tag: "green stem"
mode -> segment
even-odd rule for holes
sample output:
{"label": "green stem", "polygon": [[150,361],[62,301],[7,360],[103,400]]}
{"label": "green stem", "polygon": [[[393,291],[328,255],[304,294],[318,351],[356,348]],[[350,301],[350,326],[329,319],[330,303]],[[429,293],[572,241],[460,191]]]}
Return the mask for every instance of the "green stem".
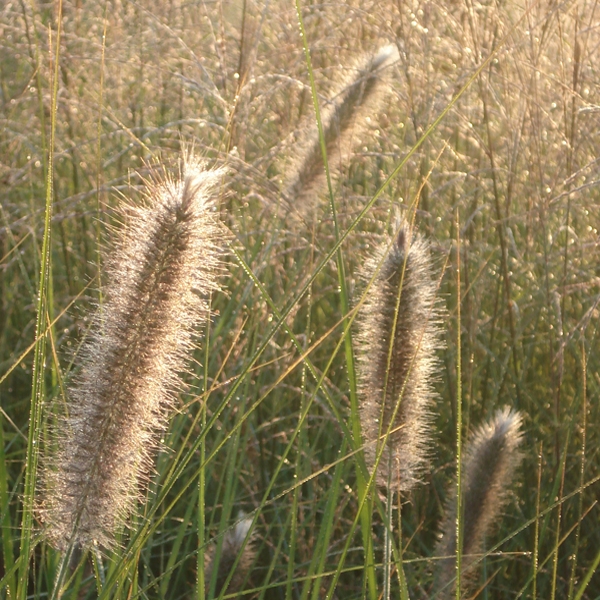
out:
{"label": "green stem", "polygon": [[456,600],[460,600],[461,596],[461,582],[463,534],[462,527],[462,435],[462,409],[461,356],[461,319],[460,304],[461,300],[460,253],[460,227],[458,210],[457,206],[456,217],[456,250],[457,314],[457,382],[456,413],[457,417],[456,426],[456,463],[457,461],[456,507]]}
{"label": "green stem", "polygon": [[30,555],[32,551],[33,517],[39,454],[39,449],[43,403],[45,394],[45,385],[46,337],[47,332],[49,280],[51,264],[51,222],[53,198],[53,155],[55,143],[55,134],[58,88],[58,77],[62,16],[62,0],[58,1],[56,47],[52,87],[50,144],[48,149],[44,227],[36,318],[36,340],[33,365],[32,391],[25,472],[23,511],[21,526],[20,561],[17,595],[18,600],[25,600],[27,593]]}

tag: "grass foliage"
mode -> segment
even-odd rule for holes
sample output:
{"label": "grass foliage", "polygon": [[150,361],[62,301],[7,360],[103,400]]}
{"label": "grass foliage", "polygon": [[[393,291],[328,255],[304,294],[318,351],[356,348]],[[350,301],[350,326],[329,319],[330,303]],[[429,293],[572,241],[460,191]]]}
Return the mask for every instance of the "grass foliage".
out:
{"label": "grass foliage", "polygon": [[[327,4],[272,0],[47,2],[24,0],[0,5],[0,521],[2,525],[0,597],[13,598],[248,598],[312,600],[320,598],[443,597],[435,587],[439,528],[465,473],[455,476],[471,437],[504,406],[520,412],[522,465],[502,494],[502,512],[472,558],[457,555],[470,568],[468,598],[596,599],[600,597],[598,507],[600,454],[599,255],[600,8],[591,0],[565,2],[396,2],[361,0]],[[69,561],[44,538],[41,470],[57,450],[55,431],[65,412],[97,310],[103,310],[107,261],[125,200],[142,204],[145,182],[157,161],[173,174],[183,147],[228,172],[217,189],[219,219],[231,232],[219,287],[209,298],[214,317],[197,334],[193,360],[182,374],[185,384],[136,510],[113,547],[72,554]],[[430,246],[443,346],[437,353],[427,471],[396,507],[382,495],[363,453],[359,382],[355,362],[362,347],[356,317],[370,302],[373,280],[361,278],[365,265],[393,234],[401,211]],[[401,296],[388,321],[395,323],[402,311]]]}

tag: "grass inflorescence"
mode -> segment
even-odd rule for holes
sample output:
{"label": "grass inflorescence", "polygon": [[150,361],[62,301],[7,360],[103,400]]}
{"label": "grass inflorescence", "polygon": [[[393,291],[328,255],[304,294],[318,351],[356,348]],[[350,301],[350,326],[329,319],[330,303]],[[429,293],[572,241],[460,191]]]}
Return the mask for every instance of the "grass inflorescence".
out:
{"label": "grass inflorescence", "polygon": [[[462,532],[462,570],[466,576],[462,578],[462,589],[468,589],[469,574],[472,580],[474,566],[483,559],[485,542],[501,521],[502,511],[510,497],[513,482],[517,476],[523,454],[521,450],[522,434],[520,430],[522,418],[518,412],[505,408],[498,411],[490,422],[480,426],[466,445],[462,471],[462,513],[460,521]],[[436,564],[436,590],[443,597],[452,598],[455,594],[452,584],[456,578],[453,558],[457,550],[456,521],[456,502],[450,501],[441,528],[441,538],[436,548],[436,554],[443,559]]]}
{"label": "grass inflorescence", "polygon": [[366,299],[362,307],[360,337],[361,351],[359,357],[362,375],[361,388],[361,420],[368,466],[378,468],[377,483],[384,488],[391,487],[398,491],[410,491],[420,478],[433,445],[431,430],[432,407],[434,403],[433,379],[438,368],[436,352],[439,348],[439,316],[436,304],[437,286],[426,241],[410,228],[410,223],[402,222],[391,239],[384,238],[375,254],[369,260],[363,277],[372,285],[365,291]]}
{"label": "grass inflorescence", "polygon": [[121,209],[125,221],[106,266],[106,283],[103,289],[104,301],[96,313],[89,338],[80,353],[83,365],[69,393],[70,401],[56,433],[57,452],[47,460],[46,491],[42,514],[49,540],[63,550],[69,547],[89,548],[95,545],[106,548],[114,545],[116,532],[134,508],[150,471],[160,435],[166,429],[176,393],[181,389],[180,375],[194,346],[192,336],[198,325],[209,318],[208,295],[217,289],[217,275],[223,235],[214,217],[214,195],[224,171],[207,171],[191,157],[185,160],[180,178],[149,184],[144,205]]}

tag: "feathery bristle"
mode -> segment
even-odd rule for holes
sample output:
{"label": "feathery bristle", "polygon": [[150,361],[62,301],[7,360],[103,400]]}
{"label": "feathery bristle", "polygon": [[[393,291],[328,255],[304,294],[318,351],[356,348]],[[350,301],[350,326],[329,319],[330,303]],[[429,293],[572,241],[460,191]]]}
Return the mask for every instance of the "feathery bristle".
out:
{"label": "feathery bristle", "polygon": [[433,400],[432,380],[437,363],[435,352],[440,345],[436,301],[436,284],[432,277],[432,268],[428,245],[418,234],[412,235],[408,224],[404,222],[399,228],[394,240],[386,239],[366,267],[366,278],[371,279],[375,273],[371,288],[366,291],[367,298],[360,312],[360,326],[359,339],[361,350],[359,358],[361,402],[361,420],[367,464],[373,470],[378,455],[381,454],[377,475],[378,486],[405,492],[414,487],[427,460],[429,441],[428,431],[430,406]]}
{"label": "feathery bristle", "polygon": [[46,495],[42,512],[48,539],[60,549],[113,546],[115,533],[133,509],[151,469],[160,434],[167,426],[169,411],[182,384],[179,377],[193,348],[194,329],[209,317],[207,295],[218,287],[216,281],[223,234],[213,215],[213,191],[223,174],[221,170],[206,171],[193,157],[186,157],[180,180],[168,180],[148,185],[145,205],[126,209],[126,221],[108,261],[104,304],[95,317],[94,332],[83,352],[83,367],[71,391],[68,412],[57,432],[59,451],[50,459],[45,478]]}
{"label": "feathery bristle", "polygon": [[[497,411],[493,419],[479,428],[473,436],[466,449],[466,454],[463,464],[462,487],[463,505],[463,550],[461,582],[464,588],[468,587],[470,576],[483,549],[485,538],[499,521],[502,510],[509,498],[509,490],[515,471],[519,467],[522,457],[519,447],[522,440],[520,429],[522,418],[519,413],[507,408]],[[442,529],[442,537],[437,546],[436,556],[452,557],[438,561],[436,571],[436,589],[442,592],[440,597],[454,597],[456,572],[454,556],[456,552],[456,500],[449,501]]]}
{"label": "feathery bristle", "polygon": [[[384,46],[375,54],[362,59],[352,70],[352,75],[343,81],[333,99],[321,112],[321,119],[329,166],[339,165],[343,158],[347,156],[360,138],[368,117],[375,112],[388,86],[390,66],[398,60],[398,51],[395,45]],[[293,150],[298,158],[288,169],[288,174],[284,182],[284,198],[293,208],[311,207],[311,201],[325,182],[325,174],[318,130],[314,125],[314,117],[310,117],[313,122],[302,129],[308,133],[301,139]]]}
{"label": "feathery bristle", "polygon": [[226,591],[229,594],[240,592],[255,559],[256,553],[254,546],[254,535],[251,534],[243,549],[244,542],[248,535],[252,522],[252,518],[246,518],[236,524],[234,528],[226,532],[223,538],[218,564],[215,565],[217,557],[217,543],[213,542],[205,559],[206,566],[205,579],[207,592],[216,566],[217,567],[215,597],[220,594],[241,550],[242,553]]}

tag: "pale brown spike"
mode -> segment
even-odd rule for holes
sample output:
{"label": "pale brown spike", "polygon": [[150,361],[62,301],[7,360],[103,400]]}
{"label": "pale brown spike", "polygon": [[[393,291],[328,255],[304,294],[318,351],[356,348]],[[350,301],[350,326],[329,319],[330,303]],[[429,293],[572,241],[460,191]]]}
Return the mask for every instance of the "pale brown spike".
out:
{"label": "pale brown spike", "polygon": [[[502,511],[509,499],[510,486],[522,459],[520,448],[522,437],[520,430],[522,419],[521,414],[507,407],[497,411],[493,419],[479,428],[466,447],[462,474],[463,536],[461,593],[467,590],[471,584],[477,563],[484,548],[484,540],[499,523]],[[435,555],[444,558],[436,563],[435,588],[441,599],[455,597],[456,563],[456,501],[453,497],[447,504],[446,514],[442,526],[442,536],[437,546]]]}
{"label": "pale brown spike", "polygon": [[364,278],[372,283],[370,289],[365,291],[367,298],[359,313],[359,338],[360,412],[367,464],[373,470],[378,459],[377,482],[380,487],[394,491],[408,491],[416,484],[427,461],[431,443],[429,432],[430,410],[434,395],[432,381],[437,367],[436,350],[440,345],[436,299],[436,285],[427,243],[417,234],[411,234],[408,223],[403,222],[393,238],[386,238],[366,266]]}
{"label": "pale brown spike", "polygon": [[[322,128],[330,167],[335,168],[352,150],[363,133],[367,118],[375,112],[389,87],[390,66],[398,60],[398,51],[395,45],[388,45],[379,49],[376,54],[363,57],[351,71],[351,75],[342,81],[332,99],[321,111]],[[293,211],[305,216],[314,206],[314,201],[325,184],[325,174],[319,133],[314,123],[314,114],[301,129],[302,133],[294,148],[295,159],[285,166],[285,175],[283,183],[283,196]]]}
{"label": "pale brown spike", "polygon": [[216,289],[223,233],[213,214],[214,190],[223,173],[219,170],[209,171],[191,157],[186,157],[181,179],[174,181],[168,179],[148,185],[146,204],[123,210],[127,217],[108,262],[103,308],[95,317],[94,330],[83,352],[82,368],[69,392],[68,411],[56,432],[58,452],[46,460],[45,496],[41,511],[47,538],[61,550],[94,546],[112,547],[115,535],[135,506],[150,472],[160,433],[165,430],[177,391],[183,386],[179,375],[184,369],[192,349],[195,329],[209,317],[208,294]]}

